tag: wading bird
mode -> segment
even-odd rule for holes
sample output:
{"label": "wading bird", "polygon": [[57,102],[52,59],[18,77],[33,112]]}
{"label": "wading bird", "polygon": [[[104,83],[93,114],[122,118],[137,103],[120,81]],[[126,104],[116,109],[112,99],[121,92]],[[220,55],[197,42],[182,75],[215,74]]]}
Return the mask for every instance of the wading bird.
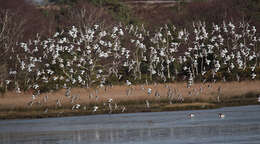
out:
{"label": "wading bird", "polygon": [[195,115],[194,113],[190,113],[189,115],[188,113],[188,118],[190,119],[196,116]]}
{"label": "wading bird", "polygon": [[223,113],[220,113],[218,114],[219,118],[223,119],[225,116]]}

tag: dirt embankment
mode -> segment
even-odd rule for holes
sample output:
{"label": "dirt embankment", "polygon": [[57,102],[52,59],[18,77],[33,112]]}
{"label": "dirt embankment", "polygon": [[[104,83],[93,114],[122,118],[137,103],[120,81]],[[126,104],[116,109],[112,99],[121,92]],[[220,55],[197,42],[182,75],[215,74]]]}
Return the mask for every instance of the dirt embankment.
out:
{"label": "dirt embankment", "polygon": [[[224,106],[232,106],[254,104],[258,104],[257,98],[260,94],[260,81],[246,81],[242,82],[210,83],[200,83],[194,84],[191,88],[187,88],[186,83],[153,84],[147,85],[121,86],[105,87],[97,89],[91,88],[73,88],[69,96],[65,96],[66,91],[65,89],[50,93],[44,93],[34,98],[32,97],[32,93],[24,93],[18,94],[14,92],[8,92],[0,97],[0,119],[23,118],[30,118],[53,117],[61,116],[84,115],[92,114],[113,113],[138,112],[163,111],[182,110],[216,108]],[[94,113],[94,106],[99,107]],[[150,88],[151,92],[149,94],[148,92]],[[113,100],[109,103],[109,99]]]}

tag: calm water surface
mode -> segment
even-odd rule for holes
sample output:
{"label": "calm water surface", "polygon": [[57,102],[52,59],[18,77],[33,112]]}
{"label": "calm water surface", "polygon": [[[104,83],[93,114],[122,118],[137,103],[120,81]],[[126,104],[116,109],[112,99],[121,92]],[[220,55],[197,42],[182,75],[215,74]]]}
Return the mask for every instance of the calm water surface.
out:
{"label": "calm water surface", "polygon": [[[75,117],[53,118],[26,120],[8,120],[0,121],[0,144],[188,144],[205,144],[212,143],[218,144],[222,143],[237,144],[260,144],[260,105],[254,106],[232,107],[210,110],[185,111],[169,112],[145,113],[105,115],[85,116]],[[218,117],[219,112],[223,112],[226,116],[223,120]],[[194,118],[188,120],[187,115],[191,112],[195,114]]]}

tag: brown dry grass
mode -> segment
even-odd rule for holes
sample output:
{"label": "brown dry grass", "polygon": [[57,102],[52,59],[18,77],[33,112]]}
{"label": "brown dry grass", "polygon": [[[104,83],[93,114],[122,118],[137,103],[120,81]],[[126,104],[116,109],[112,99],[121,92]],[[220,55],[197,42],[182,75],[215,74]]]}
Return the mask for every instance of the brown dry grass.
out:
{"label": "brown dry grass", "polygon": [[[244,81],[242,82],[230,82],[222,83],[222,82],[211,84],[213,83],[206,83],[204,84],[200,83],[194,84],[191,88],[187,88],[185,83],[154,84],[150,85],[137,85],[129,87],[127,86],[119,86],[107,87],[105,92],[105,88],[94,89],[92,88],[76,88],[72,89],[72,95],[78,95],[79,99],[76,100],[74,104],[78,103],[83,105],[94,104],[100,104],[107,101],[110,98],[112,98],[114,103],[126,103],[132,101],[143,103],[147,99],[151,101],[163,101],[167,100],[167,96],[168,86],[174,91],[173,100],[176,99],[177,95],[182,95],[184,102],[209,102],[216,101],[218,94],[218,88],[221,87],[221,99],[227,99],[234,96],[239,96],[244,95],[248,93],[256,93],[260,94],[260,81]],[[0,110],[23,108],[28,108],[28,102],[32,101],[32,93],[28,92],[20,94],[16,94],[15,92],[7,92],[6,94],[0,97]],[[71,98],[65,97],[65,88],[56,92],[50,93],[44,93],[36,98],[35,102],[40,102],[42,107],[56,107],[56,103],[58,99],[60,99],[62,106],[72,106],[71,102]],[[147,94],[147,88],[152,88],[152,94],[150,95]],[[155,91],[159,91],[160,97],[161,98],[155,97]],[[43,100],[45,95],[48,95],[47,103],[44,103]],[[126,94],[128,89],[132,89],[130,95]],[[211,88],[207,86],[212,85]],[[33,104],[37,107],[37,104]],[[202,89],[202,91],[199,90]],[[188,94],[191,93],[191,95]]]}

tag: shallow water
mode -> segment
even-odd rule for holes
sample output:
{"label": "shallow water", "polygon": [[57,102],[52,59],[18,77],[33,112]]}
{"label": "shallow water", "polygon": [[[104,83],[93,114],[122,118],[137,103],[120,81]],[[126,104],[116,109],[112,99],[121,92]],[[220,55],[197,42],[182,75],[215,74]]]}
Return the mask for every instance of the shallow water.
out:
{"label": "shallow water", "polygon": [[[254,106],[230,107],[211,110],[183,111],[171,112],[141,113],[127,114],[101,115],[84,116],[76,117],[52,118],[25,120],[8,120],[0,121],[0,144],[174,144],[196,144],[200,143],[204,144],[213,143],[217,144],[221,143],[238,144],[260,144],[260,105],[256,105]],[[195,114],[194,118],[188,120],[187,115],[191,112]],[[225,114],[225,118],[221,120],[218,116],[219,111],[220,112]]]}

